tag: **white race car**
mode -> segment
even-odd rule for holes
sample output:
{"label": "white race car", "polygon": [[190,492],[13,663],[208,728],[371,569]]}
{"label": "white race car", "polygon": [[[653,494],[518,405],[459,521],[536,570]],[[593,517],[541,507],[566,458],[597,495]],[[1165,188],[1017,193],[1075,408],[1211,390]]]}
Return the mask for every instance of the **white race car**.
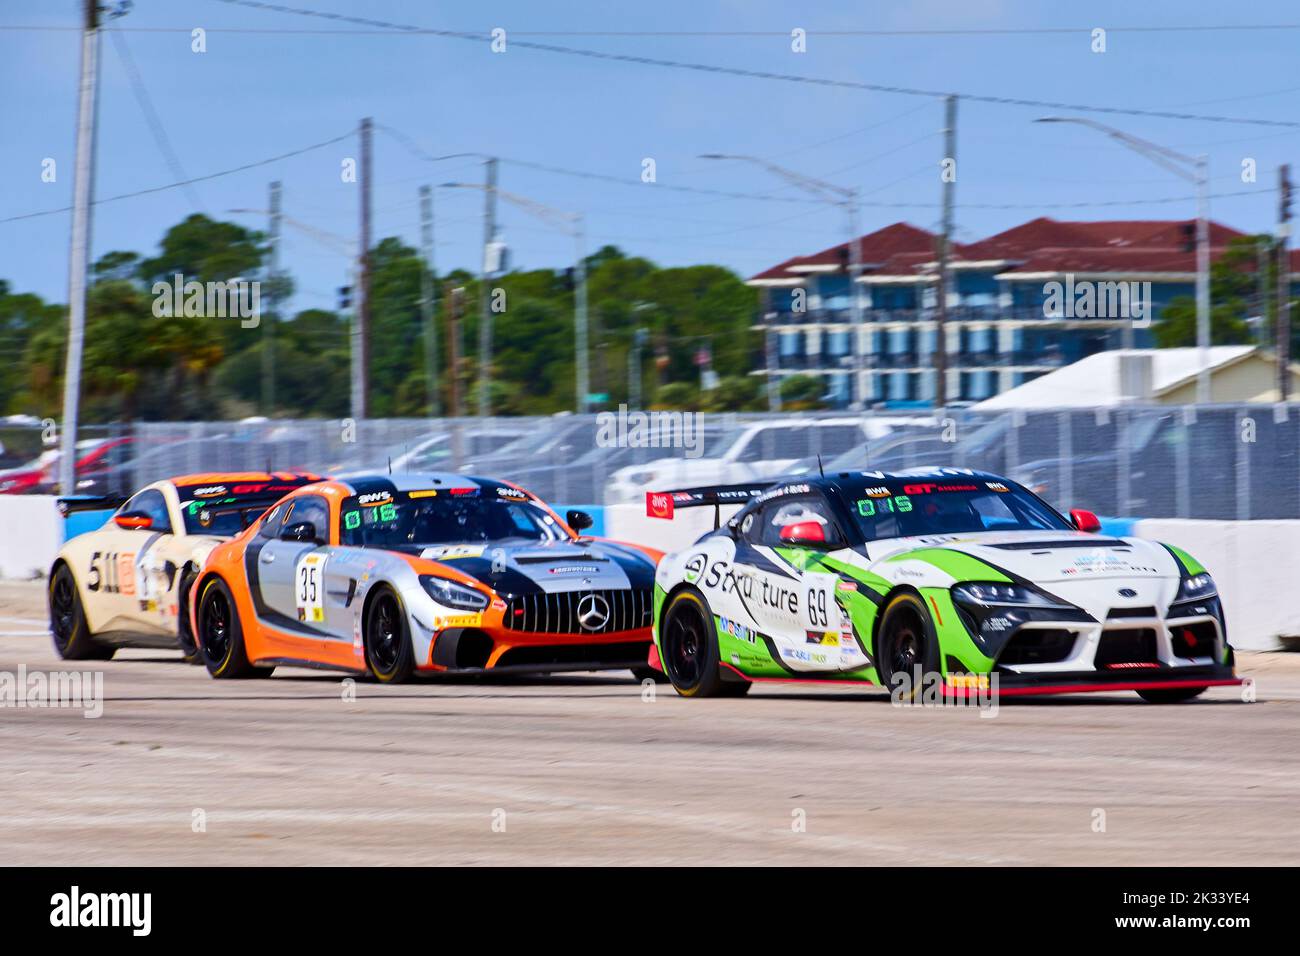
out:
{"label": "white race car", "polygon": [[[211,549],[244,529],[283,496],[305,484],[321,480],[317,475],[293,473],[218,473],[181,476],[152,483],[121,504],[103,527],[68,540],[50,568],[48,596],[51,630],[56,650],[64,659],[109,659],[122,646],[180,647],[188,661],[199,662],[186,611],[188,589]],[[58,501],[62,513],[104,509],[122,501],[101,498],[68,498]]]}
{"label": "white race car", "polygon": [[1074,510],[1068,519],[1014,481],[966,469],[938,468],[895,473],[860,471],[799,478],[766,485],[699,488],[647,495],[647,514],[668,519],[684,507],[744,505],[738,513],[684,550],[664,557],[657,567],[651,660],[684,696],[740,694],[761,680],[867,682],[914,694],[926,683],[952,693],[992,686],[1003,695],[1133,689],[1150,702],[1172,702],[1194,697],[1210,686],[1239,683],[1214,580],[1193,557],[1176,548],[1145,539],[1104,535],[1094,514]]}

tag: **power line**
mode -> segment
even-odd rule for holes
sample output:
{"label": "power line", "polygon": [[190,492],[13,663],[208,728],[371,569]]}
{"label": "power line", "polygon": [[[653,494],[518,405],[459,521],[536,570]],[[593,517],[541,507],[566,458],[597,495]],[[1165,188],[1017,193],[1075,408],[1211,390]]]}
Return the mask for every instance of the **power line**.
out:
{"label": "power line", "polygon": [[[1086,26],[868,30],[805,29],[805,36],[823,38],[956,37],[1034,36],[1089,34],[1098,27],[1092,24]],[[681,39],[751,38],[756,39],[790,39],[790,30],[521,30],[512,32],[513,36],[546,37]],[[1300,23],[1272,24],[1158,25],[1122,25],[1105,27],[1108,34],[1132,33],[1143,34],[1177,33],[1270,32],[1300,30]],[[303,35],[392,35],[393,29],[387,26],[370,29],[245,28],[241,27],[207,28],[208,33],[280,34]],[[77,29],[71,26],[12,24],[0,26],[0,31],[21,32],[68,32]],[[139,33],[190,33],[189,27],[130,27],[128,31]],[[358,18],[313,11],[312,15],[352,22],[366,22]],[[404,31],[416,34],[439,34],[437,29],[412,27]]]}
{"label": "power line", "polygon": [[199,212],[205,212],[203,204],[192,184],[187,182],[189,178],[172,146],[147,90],[140,72],[127,44],[125,36],[119,30],[108,30],[128,78],[134,94],[157,146],[162,154],[175,180],[182,182],[192,205]]}
{"label": "power line", "polygon": [[[271,164],[332,145],[355,135],[355,131],[349,131],[331,139],[272,157],[216,172],[164,185],[144,189],[95,200],[93,204],[97,206],[126,199],[152,194],[211,180]],[[68,206],[7,217],[0,220],[0,224],[69,212],[72,207]]]}
{"label": "power line", "polygon": [[[942,99],[954,92],[808,76],[611,52],[517,39],[507,41],[514,46],[564,55],[708,73],[899,95],[920,96]],[[1300,121],[1258,119],[1192,114],[1170,111],[1098,106],[983,94],[957,93],[963,100],[988,104],[1167,119],[1279,127],[1300,128]],[[215,0],[220,3],[301,16],[314,17],[410,33],[419,33],[482,44],[486,38],[482,33],[428,28],[293,7],[256,0]]]}

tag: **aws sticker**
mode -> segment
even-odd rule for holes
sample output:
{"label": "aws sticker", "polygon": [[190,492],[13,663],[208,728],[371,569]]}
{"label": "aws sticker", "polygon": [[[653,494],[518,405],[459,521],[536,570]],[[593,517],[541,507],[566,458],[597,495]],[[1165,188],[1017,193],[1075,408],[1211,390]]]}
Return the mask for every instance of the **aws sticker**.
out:
{"label": "aws sticker", "polygon": [[295,572],[295,595],[299,622],[320,623],[324,621],[323,599],[324,595],[324,578],[323,573],[327,558],[327,554],[316,552],[306,554],[298,563]]}

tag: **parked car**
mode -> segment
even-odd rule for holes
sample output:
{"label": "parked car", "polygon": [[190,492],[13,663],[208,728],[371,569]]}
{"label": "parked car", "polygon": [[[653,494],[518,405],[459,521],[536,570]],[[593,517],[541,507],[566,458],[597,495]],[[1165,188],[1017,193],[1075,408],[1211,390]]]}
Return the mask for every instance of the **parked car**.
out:
{"label": "parked car", "polygon": [[723,436],[715,450],[706,450],[706,455],[693,460],[680,453],[645,464],[621,468],[610,477],[605,498],[607,504],[642,502],[647,492],[669,487],[742,483],[756,479],[784,474],[794,463],[820,453],[826,460],[859,446],[870,437],[877,437],[888,432],[889,426],[869,418],[826,418],[805,421],[795,420],[779,423],[760,423],[739,427]]}

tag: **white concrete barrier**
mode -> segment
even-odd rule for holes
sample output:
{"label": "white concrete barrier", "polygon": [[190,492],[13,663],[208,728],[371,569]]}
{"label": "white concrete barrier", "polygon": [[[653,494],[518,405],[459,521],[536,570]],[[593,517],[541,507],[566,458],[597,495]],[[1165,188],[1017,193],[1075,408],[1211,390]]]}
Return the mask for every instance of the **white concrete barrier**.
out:
{"label": "white concrete barrier", "polygon": [[63,541],[64,520],[57,510],[56,497],[32,495],[0,495],[0,578],[31,579],[46,574]]}
{"label": "white concrete barrier", "polygon": [[1221,521],[1170,519],[1145,519],[1135,522],[1134,535],[1180,547],[1200,562],[1214,578],[1224,605],[1230,644],[1241,649],[1272,650],[1280,646],[1279,635],[1300,635],[1300,589],[1297,585],[1295,556],[1300,538],[1300,520]]}

